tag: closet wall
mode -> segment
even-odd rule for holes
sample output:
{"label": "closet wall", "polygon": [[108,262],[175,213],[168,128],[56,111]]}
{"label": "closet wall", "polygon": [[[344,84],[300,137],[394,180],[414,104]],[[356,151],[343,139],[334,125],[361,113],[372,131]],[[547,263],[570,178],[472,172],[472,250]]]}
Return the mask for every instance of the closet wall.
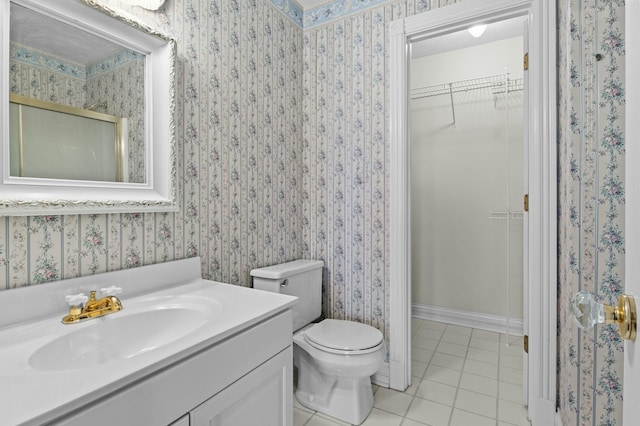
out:
{"label": "closet wall", "polygon": [[[495,316],[522,320],[522,208],[523,90],[515,91],[506,96],[488,88],[457,93],[453,95],[454,116],[449,95],[432,96],[412,100],[412,160],[411,184],[413,305],[421,308],[433,308]],[[411,69],[411,89],[501,74],[508,70],[512,79],[522,78],[522,37],[516,37],[469,48],[413,59]],[[509,203],[511,208],[510,233],[509,311],[507,311],[507,227],[506,214]]]}

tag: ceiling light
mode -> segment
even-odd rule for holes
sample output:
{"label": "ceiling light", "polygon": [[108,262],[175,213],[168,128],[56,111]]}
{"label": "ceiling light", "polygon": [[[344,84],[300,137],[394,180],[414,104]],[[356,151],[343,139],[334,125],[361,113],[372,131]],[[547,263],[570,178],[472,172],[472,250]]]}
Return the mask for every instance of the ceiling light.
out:
{"label": "ceiling light", "polygon": [[476,25],[468,29],[469,33],[474,37],[477,38],[481,36],[484,32],[488,26],[485,24],[482,25]]}

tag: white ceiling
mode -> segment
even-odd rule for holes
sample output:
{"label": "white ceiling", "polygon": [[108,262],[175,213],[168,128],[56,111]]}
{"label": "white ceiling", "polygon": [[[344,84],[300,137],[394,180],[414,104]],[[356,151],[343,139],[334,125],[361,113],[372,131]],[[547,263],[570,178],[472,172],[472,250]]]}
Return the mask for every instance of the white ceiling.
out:
{"label": "white ceiling", "polygon": [[473,37],[467,30],[460,31],[436,37],[429,38],[412,43],[412,58],[417,58],[473,46],[523,35],[524,23],[527,17],[523,16],[489,24],[483,34],[477,38]]}
{"label": "white ceiling", "polygon": [[81,64],[86,64],[105,57],[114,52],[122,50],[122,46],[110,42],[106,40],[21,6],[11,3],[10,16],[10,40],[53,55]]}

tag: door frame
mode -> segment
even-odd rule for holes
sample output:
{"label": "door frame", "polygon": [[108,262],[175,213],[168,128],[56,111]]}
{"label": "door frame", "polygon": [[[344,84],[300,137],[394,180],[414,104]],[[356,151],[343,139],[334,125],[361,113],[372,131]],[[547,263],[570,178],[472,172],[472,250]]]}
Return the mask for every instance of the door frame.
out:
{"label": "door frame", "polygon": [[[640,227],[637,219],[640,208],[640,169],[630,165],[640,162],[640,149],[637,144],[640,139],[640,123],[632,119],[640,114],[640,83],[634,78],[627,78],[625,82],[626,88],[625,113],[625,164],[625,193],[626,197],[625,216],[625,294],[636,296],[636,304],[640,307],[640,262],[634,261],[640,254]],[[636,341],[624,340],[623,403],[623,426],[629,426],[636,425],[640,416],[640,405],[634,403],[640,390],[639,372],[640,356],[637,337]],[[626,0],[625,5],[625,47],[626,51],[625,64],[625,76],[637,76],[640,71],[640,33],[629,24],[640,19],[640,0]]]}
{"label": "door frame", "polygon": [[409,137],[409,79],[410,47],[412,41],[467,28],[476,22],[490,22],[527,15],[529,19],[529,39],[528,154],[529,162],[528,265],[524,266],[528,274],[528,304],[523,311],[528,312],[529,334],[528,380],[529,415],[533,425],[554,423],[556,399],[557,249],[557,203],[556,66],[556,0],[465,0],[458,3],[395,21],[390,23],[390,295],[390,309],[389,382],[392,389],[404,390],[411,382],[411,274],[409,168],[410,160]]}

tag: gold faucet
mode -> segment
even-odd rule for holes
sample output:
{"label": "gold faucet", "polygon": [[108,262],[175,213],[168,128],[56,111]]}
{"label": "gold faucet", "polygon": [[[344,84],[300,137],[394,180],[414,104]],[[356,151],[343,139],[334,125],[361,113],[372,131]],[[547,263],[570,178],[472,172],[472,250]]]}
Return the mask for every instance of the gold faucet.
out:
{"label": "gold faucet", "polygon": [[[70,324],[79,322],[83,320],[95,318],[110,314],[119,311],[123,308],[119,299],[114,295],[108,295],[100,299],[96,299],[96,291],[91,291],[88,298],[82,293],[75,295],[70,295],[65,298],[70,305],[69,314],[62,318],[63,324]],[[120,293],[123,289],[114,286],[101,289],[101,293]]]}

